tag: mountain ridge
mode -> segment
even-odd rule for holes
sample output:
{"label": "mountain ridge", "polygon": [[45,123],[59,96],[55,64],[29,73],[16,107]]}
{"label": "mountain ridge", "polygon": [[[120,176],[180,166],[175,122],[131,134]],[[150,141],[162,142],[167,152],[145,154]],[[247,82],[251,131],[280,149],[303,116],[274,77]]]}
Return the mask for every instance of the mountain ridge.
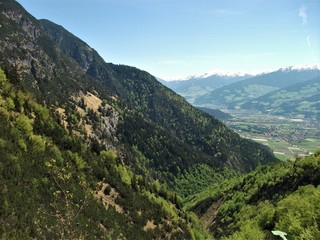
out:
{"label": "mountain ridge", "polygon": [[161,81],[161,83],[179,94],[185,98],[188,102],[192,104],[199,97],[216,89],[232,83],[246,79],[246,76],[234,76],[234,77],[222,75],[213,75],[208,77],[202,78],[192,78],[188,80],[182,81],[178,80],[174,81]]}
{"label": "mountain ridge", "polygon": [[256,76],[261,75],[267,74],[273,72],[281,71],[304,70],[320,70],[320,65],[315,64],[311,64],[307,65],[298,64],[296,65],[290,65],[273,70],[263,71],[234,71],[218,70],[214,70],[199,74],[190,75],[186,77],[174,78],[165,79],[159,78],[160,79],[165,82],[178,81],[185,81],[193,79],[201,79],[210,77],[214,76],[219,77],[246,77],[248,78]]}

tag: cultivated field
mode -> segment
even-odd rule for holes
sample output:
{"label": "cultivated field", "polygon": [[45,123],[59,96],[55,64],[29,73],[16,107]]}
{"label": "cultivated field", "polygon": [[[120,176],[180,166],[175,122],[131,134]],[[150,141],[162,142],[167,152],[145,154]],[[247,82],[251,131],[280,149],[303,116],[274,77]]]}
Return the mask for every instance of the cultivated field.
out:
{"label": "cultivated field", "polygon": [[233,119],[224,122],[242,136],[258,142],[270,147],[278,158],[282,160],[292,160],[298,157],[302,157],[313,153],[318,149],[320,149],[320,124],[317,122],[310,119],[298,118],[288,118],[281,116],[277,116],[262,114],[254,112],[242,111],[225,111],[233,116]]}

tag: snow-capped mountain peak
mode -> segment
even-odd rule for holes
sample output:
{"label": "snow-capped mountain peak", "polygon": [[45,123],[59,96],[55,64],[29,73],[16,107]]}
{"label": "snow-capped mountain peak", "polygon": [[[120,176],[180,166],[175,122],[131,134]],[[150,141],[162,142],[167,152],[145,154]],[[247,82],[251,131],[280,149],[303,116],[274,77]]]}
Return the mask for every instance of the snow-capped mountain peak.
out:
{"label": "snow-capped mountain peak", "polygon": [[182,81],[194,79],[200,79],[198,80],[205,79],[211,77],[219,77],[225,79],[227,79],[239,77],[248,78],[273,72],[279,71],[282,72],[298,71],[313,70],[320,70],[320,64],[315,64],[317,65],[294,65],[281,68],[277,70],[261,71],[231,71],[219,70],[219,69],[206,72],[206,73],[191,75],[184,77],[163,80],[169,82],[174,80],[177,81]]}
{"label": "snow-capped mountain peak", "polygon": [[243,77],[249,77],[261,74],[260,72],[242,72],[240,71],[236,72],[220,70],[212,70],[214,71],[210,71],[203,74],[198,74],[189,76],[183,79],[183,80],[198,79],[202,79],[212,77],[214,76],[224,78]]}
{"label": "snow-capped mountain peak", "polygon": [[297,71],[314,70],[320,70],[320,65],[295,65],[293,66],[289,66],[284,68],[280,68],[278,71],[286,72],[293,71]]}

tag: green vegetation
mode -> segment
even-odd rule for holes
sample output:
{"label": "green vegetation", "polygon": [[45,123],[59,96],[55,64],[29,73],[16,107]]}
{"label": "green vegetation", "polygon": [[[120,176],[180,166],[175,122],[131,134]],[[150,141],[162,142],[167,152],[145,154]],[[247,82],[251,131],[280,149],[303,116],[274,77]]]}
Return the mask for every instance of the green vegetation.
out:
{"label": "green vegetation", "polygon": [[242,136],[253,140],[270,147],[278,158],[282,160],[292,160],[299,156],[300,157],[306,156],[313,153],[320,148],[319,138],[320,136],[320,126],[318,121],[311,119],[293,119],[289,117],[278,116],[245,110],[230,111],[234,117],[224,122]]}
{"label": "green vegetation", "polygon": [[241,173],[226,168],[222,170],[214,170],[205,164],[199,164],[201,165],[196,165],[191,169],[182,173],[178,174],[173,183],[171,183],[174,190],[182,197],[185,204],[190,204],[190,200],[188,197],[200,192],[205,189],[210,185],[220,183],[226,179],[233,177]]}
{"label": "green vegetation", "polygon": [[271,108],[273,114],[288,116],[301,116],[307,118],[314,118],[315,120],[319,120],[320,111],[319,109],[320,97],[319,93],[320,87],[320,79],[318,75],[316,78],[281,89],[270,93],[255,99],[244,104],[242,107],[246,109],[254,109],[259,111],[268,112]]}
{"label": "green vegetation", "polygon": [[[148,73],[132,67],[107,63],[99,55],[95,50],[63,28],[47,20],[37,20],[30,16],[18,3],[7,0],[1,7],[6,14],[0,16],[6,26],[7,35],[0,35],[0,40],[8,44],[18,42],[17,46],[1,48],[0,63],[14,63],[22,77],[21,85],[35,96],[39,102],[45,102],[47,106],[59,112],[57,117],[64,125],[67,121],[67,130],[72,131],[91,145],[91,150],[98,153],[102,150],[109,149],[116,150],[124,163],[129,166],[139,175],[153,179],[157,179],[162,183],[170,184],[180,172],[191,170],[194,165],[205,164],[213,168],[222,168],[226,167],[246,173],[259,165],[277,161],[269,149],[259,144],[241,138],[222,123],[188,104],[184,99],[162,85],[152,76]],[[98,111],[85,106],[83,98],[88,93],[93,95],[106,105],[98,107]],[[12,11],[18,13],[12,18],[8,17]],[[26,24],[31,27],[25,28]]]}
{"label": "green vegetation", "polygon": [[309,137],[299,141],[295,142],[296,145],[301,148],[313,153],[316,152],[317,149],[320,149],[320,137]]}
{"label": "green vegetation", "polygon": [[[30,16],[16,1],[7,0],[0,3],[1,34],[0,63],[5,71],[0,70],[0,181],[2,187],[0,197],[0,239],[11,239],[211,239],[201,223],[217,237],[244,236],[267,236],[267,230],[271,225],[293,236],[316,236],[315,223],[309,222],[296,223],[297,234],[279,218],[272,218],[279,210],[285,217],[285,210],[281,208],[281,201],[286,199],[283,194],[298,194],[298,186],[316,185],[318,178],[318,155],[313,166],[308,160],[263,167],[247,175],[240,175],[261,165],[278,162],[268,148],[253,141],[241,138],[238,134],[230,130],[221,122],[193,107],[182,98],[159,83],[148,73],[135,68],[121,65],[107,64],[93,49],[60,26],[45,20],[39,21]],[[242,205],[257,211],[257,215],[248,216],[246,212],[242,212]],[[250,229],[250,219],[258,219],[256,227]],[[306,223],[311,226],[306,233],[300,233]],[[315,190],[311,187],[300,194],[310,194]],[[188,209],[195,211],[201,218],[200,222]],[[310,197],[310,210],[315,200]],[[236,223],[243,216],[243,224]],[[295,212],[287,216],[295,216]],[[210,222],[213,217],[216,221]]]}
{"label": "green vegetation", "polygon": [[204,191],[190,198],[193,203],[189,207],[199,216],[201,220],[210,230],[214,237],[226,239],[256,239],[258,235],[260,239],[275,239],[270,232],[273,230],[279,230],[287,233],[288,239],[318,239],[320,236],[319,226],[320,214],[320,209],[317,203],[320,196],[320,150],[312,156],[292,162],[279,163],[271,166],[263,166],[248,174],[233,178],[225,181],[220,184],[215,184],[208,188]]}
{"label": "green vegetation", "polygon": [[[206,234],[197,223],[195,219],[189,218],[186,212],[181,210],[176,196],[162,187],[156,189],[142,177],[134,175],[132,171],[122,163],[114,151],[103,151],[98,154],[94,153],[87,146],[84,141],[57,123],[49,109],[35,102],[32,97],[20,88],[13,85],[6,77],[4,73],[0,68],[0,122],[1,126],[0,137],[0,180],[2,188],[0,196],[0,238],[7,239],[27,239],[38,238],[61,239],[114,239],[118,238],[133,239],[152,239],[156,237],[167,238],[191,238],[196,234],[204,239]],[[153,222],[152,228],[145,228],[149,220]]]}

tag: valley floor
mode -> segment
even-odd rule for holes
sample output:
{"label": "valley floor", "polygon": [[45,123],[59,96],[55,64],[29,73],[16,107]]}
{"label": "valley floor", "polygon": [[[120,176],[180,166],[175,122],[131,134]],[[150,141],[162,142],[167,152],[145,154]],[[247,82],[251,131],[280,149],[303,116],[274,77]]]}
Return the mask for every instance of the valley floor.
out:
{"label": "valley floor", "polygon": [[227,125],[238,133],[243,137],[248,138],[268,146],[272,149],[275,155],[281,160],[294,159],[297,157],[303,157],[313,153],[320,148],[320,124],[315,120],[303,118],[292,118],[281,116],[277,116],[250,111],[240,110],[222,110],[234,117],[225,121]]}

